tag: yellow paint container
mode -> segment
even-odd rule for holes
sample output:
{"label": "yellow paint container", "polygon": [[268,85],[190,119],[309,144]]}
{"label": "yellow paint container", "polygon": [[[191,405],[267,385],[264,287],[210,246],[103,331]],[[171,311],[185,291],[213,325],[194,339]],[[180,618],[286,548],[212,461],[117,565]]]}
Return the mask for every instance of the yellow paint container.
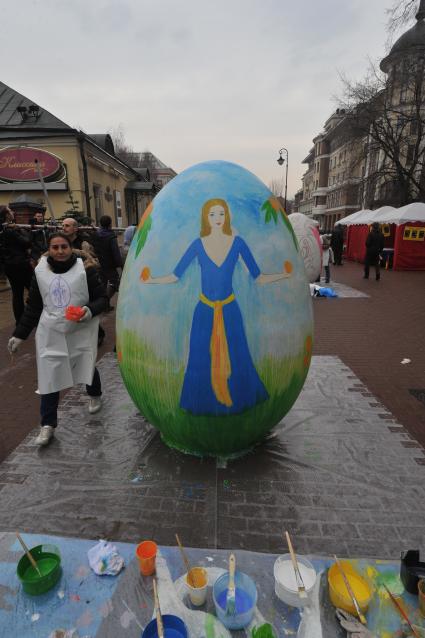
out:
{"label": "yellow paint container", "polygon": [[[356,616],[356,611],[346,587],[344,580],[335,562],[328,570],[329,595],[332,603],[335,607],[340,608]],[[349,561],[340,561],[347,578],[359,605],[361,611],[365,613],[372,597],[373,593],[365,579],[361,577],[359,573],[355,571]]]}

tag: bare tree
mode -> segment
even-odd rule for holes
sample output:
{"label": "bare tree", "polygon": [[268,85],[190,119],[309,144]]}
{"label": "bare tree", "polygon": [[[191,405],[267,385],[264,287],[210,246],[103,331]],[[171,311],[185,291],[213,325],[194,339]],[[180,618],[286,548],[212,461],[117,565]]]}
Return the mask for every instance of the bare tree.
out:
{"label": "bare tree", "polygon": [[122,124],[119,124],[117,127],[110,130],[109,133],[111,136],[114,146],[115,151],[115,155],[123,161],[131,164],[131,161],[134,155],[134,151],[132,147],[126,142],[124,128]]}
{"label": "bare tree", "polygon": [[271,192],[276,196],[281,196],[283,191],[283,185],[282,180],[276,179],[275,178],[270,181],[268,186]]}
{"label": "bare tree", "polygon": [[397,31],[405,25],[411,22],[411,21],[416,15],[418,7],[418,0],[395,0],[391,8],[387,10],[388,18],[387,28],[391,40]]}
{"label": "bare tree", "polygon": [[352,155],[352,162],[363,163],[363,187],[368,206],[384,203],[401,206],[416,200],[425,200],[425,111],[424,60],[407,58],[392,67],[387,76],[372,66],[363,81],[354,83],[343,77],[343,98],[340,103],[346,110],[345,126],[348,137],[357,141],[357,153]]}

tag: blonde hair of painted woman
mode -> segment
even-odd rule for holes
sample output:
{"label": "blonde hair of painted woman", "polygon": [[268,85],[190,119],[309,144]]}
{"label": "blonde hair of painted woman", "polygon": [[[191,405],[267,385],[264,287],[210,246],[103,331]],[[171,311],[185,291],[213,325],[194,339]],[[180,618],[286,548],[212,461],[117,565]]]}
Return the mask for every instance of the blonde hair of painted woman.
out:
{"label": "blonde hair of painted woman", "polygon": [[212,207],[218,205],[223,207],[225,214],[225,220],[223,226],[223,233],[226,235],[232,235],[231,225],[230,214],[229,208],[227,202],[223,199],[217,198],[213,198],[205,202],[202,207],[200,236],[202,237],[207,236],[211,234],[211,227],[208,218],[209,213]]}

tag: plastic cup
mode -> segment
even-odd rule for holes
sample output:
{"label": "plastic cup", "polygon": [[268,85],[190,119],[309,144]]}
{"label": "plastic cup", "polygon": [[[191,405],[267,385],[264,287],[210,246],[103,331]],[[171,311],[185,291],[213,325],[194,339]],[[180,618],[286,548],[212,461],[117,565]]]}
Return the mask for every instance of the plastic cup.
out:
{"label": "plastic cup", "polygon": [[186,585],[189,595],[191,603],[195,606],[200,606],[205,603],[206,599],[208,584],[208,576],[206,570],[201,567],[193,567],[186,576]]}
{"label": "plastic cup", "polygon": [[142,575],[147,576],[152,575],[155,571],[155,566],[157,550],[157,546],[155,542],[147,540],[149,541],[144,541],[139,544],[136,549],[136,555],[139,561],[139,565]]}
{"label": "plastic cup", "polygon": [[425,579],[420,579],[418,582],[418,596],[419,610],[422,616],[425,617]]}

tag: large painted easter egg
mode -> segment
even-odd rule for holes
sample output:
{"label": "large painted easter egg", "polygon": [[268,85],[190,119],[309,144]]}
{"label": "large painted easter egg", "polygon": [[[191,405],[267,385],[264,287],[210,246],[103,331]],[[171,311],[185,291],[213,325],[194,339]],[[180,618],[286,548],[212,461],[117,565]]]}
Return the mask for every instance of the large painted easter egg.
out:
{"label": "large painted easter egg", "polygon": [[300,213],[294,213],[288,216],[298,241],[299,249],[303,259],[308,280],[313,283],[317,280],[320,275],[322,267],[322,246],[318,229],[318,222]]}
{"label": "large painted easter egg", "polygon": [[212,161],[195,165],[177,176],[163,188],[143,214],[129,250],[121,283],[117,311],[117,355],[122,376],[129,393],[143,415],[159,429],[166,444],[184,451],[201,455],[224,456],[236,455],[250,448],[278,424],[294,403],[304,383],[311,359],[313,326],[311,301],[302,258],[291,224],[279,202],[259,179],[240,166],[222,161]]}

